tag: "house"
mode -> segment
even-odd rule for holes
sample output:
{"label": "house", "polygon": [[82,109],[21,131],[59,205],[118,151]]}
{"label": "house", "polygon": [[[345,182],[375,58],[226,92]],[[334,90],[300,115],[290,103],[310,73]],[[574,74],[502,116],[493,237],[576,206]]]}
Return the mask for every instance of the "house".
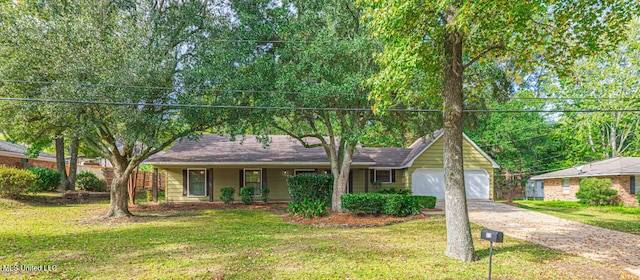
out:
{"label": "house", "polygon": [[579,189],[580,181],[583,178],[591,177],[612,179],[612,187],[618,191],[618,197],[626,206],[638,206],[638,202],[635,197],[636,193],[636,186],[639,182],[640,172],[640,158],[636,157],[618,157],[594,162],[579,166],[531,177],[531,180],[538,181],[543,181],[544,191],[544,200],[577,201],[576,194]]}
{"label": "house", "polygon": [[47,153],[41,152],[37,158],[33,159],[29,158],[26,154],[27,148],[23,146],[5,141],[0,140],[0,165],[4,165],[9,167],[24,168],[37,167],[48,168],[54,170],[56,169],[56,160],[55,156]]}
{"label": "house", "polygon": [[[268,187],[270,191],[269,197],[274,200],[290,200],[286,183],[287,176],[308,172],[323,173],[330,173],[330,164],[322,147],[306,148],[293,138],[281,135],[272,135],[267,147],[257,141],[256,136],[249,135],[235,141],[230,141],[230,136],[210,135],[203,135],[199,141],[184,139],[176,143],[164,154],[145,162],[167,171],[166,200],[171,201],[219,201],[221,187],[235,187],[237,197],[241,186],[257,186],[255,195],[260,195],[261,187]],[[443,143],[441,130],[432,135],[418,139],[409,148],[359,148],[353,157],[349,179],[348,193],[374,192],[379,188],[387,188],[391,187],[409,189],[416,195],[432,195],[444,200]],[[464,134],[463,149],[467,195],[468,199],[491,199],[493,190],[493,168],[499,168],[497,164]]]}

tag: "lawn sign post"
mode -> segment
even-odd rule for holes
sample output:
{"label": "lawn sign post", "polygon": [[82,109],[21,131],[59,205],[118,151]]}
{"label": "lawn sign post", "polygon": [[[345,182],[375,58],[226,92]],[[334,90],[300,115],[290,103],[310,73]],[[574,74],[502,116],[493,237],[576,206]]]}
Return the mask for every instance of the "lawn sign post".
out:
{"label": "lawn sign post", "polygon": [[482,229],[481,234],[481,239],[485,240],[490,241],[490,255],[489,268],[488,279],[491,280],[492,256],[493,242],[503,243],[503,232],[486,229]]}

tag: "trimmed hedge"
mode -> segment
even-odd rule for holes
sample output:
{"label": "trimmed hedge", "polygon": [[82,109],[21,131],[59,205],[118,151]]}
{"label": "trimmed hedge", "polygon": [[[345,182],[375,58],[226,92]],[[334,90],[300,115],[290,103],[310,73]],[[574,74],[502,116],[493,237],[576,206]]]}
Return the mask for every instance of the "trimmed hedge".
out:
{"label": "trimmed hedge", "polygon": [[612,184],[612,180],[609,178],[586,178],[581,180],[579,190],[576,194],[576,197],[579,199],[579,203],[583,204],[600,206],[605,205],[613,205],[617,204],[618,200],[617,195],[617,191],[611,188]]}
{"label": "trimmed hedge", "polygon": [[294,204],[304,201],[305,199],[309,201],[322,201],[331,206],[331,200],[333,185],[333,176],[329,174],[304,173],[286,178],[291,201]]}
{"label": "trimmed hedge", "polygon": [[61,177],[61,173],[47,168],[28,168],[30,169],[25,169],[35,175],[35,179],[32,185],[28,189],[29,192],[54,191],[56,190],[56,188],[60,183]]}
{"label": "trimmed hedge", "polygon": [[421,196],[411,196],[396,194],[366,193],[361,193],[357,194],[344,194],[341,198],[342,207],[352,212],[357,212],[368,213],[376,215],[380,213],[389,215],[400,216],[417,215],[429,202],[429,204],[433,201],[432,209],[435,205],[435,197]]}
{"label": "trimmed hedge", "polygon": [[424,208],[432,209],[435,208],[436,202],[436,197],[434,196],[413,196],[420,200],[420,204],[424,206]]}
{"label": "trimmed hedge", "polygon": [[33,183],[36,178],[34,174],[28,171],[2,165],[0,165],[0,197],[5,197],[12,198],[17,196],[21,193],[27,190]]}

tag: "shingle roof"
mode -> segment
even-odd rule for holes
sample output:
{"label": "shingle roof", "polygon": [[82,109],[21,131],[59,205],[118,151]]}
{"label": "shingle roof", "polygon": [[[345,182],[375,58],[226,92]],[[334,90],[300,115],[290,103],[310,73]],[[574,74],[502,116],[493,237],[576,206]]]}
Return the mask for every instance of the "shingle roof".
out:
{"label": "shingle roof", "polygon": [[[183,139],[175,143],[170,150],[147,160],[145,164],[166,165],[226,164],[265,163],[283,163],[302,164],[329,163],[325,151],[322,147],[306,148],[295,139],[289,136],[281,135],[273,135],[269,136],[270,141],[266,147],[258,141],[255,135],[238,136],[236,140],[231,142],[231,137],[227,135],[210,135],[203,135],[198,141]],[[412,161],[444,133],[442,129],[428,135],[420,138],[407,148],[364,148],[358,147],[353,158],[353,164],[365,164],[373,167],[388,168],[405,168],[411,165]],[[480,150],[494,166],[499,167],[494,161]]]}
{"label": "shingle roof", "polygon": [[581,166],[577,166],[562,170],[539,175],[530,177],[533,180],[537,180],[559,178],[584,177],[610,176],[619,175],[625,175],[640,174],[640,158],[636,157],[617,157],[614,158],[588,163]]}
{"label": "shingle roof", "polygon": [[[236,140],[232,142],[229,135],[211,135],[204,135],[197,141],[183,139],[177,142],[164,154],[156,156],[147,163],[153,164],[188,163],[240,163],[255,162],[262,163],[266,162],[313,163],[327,163],[328,161],[325,151],[322,147],[310,148],[306,148],[295,139],[288,136],[280,135],[269,135],[270,141],[266,147],[258,141],[255,135],[238,136]],[[361,155],[354,155],[353,162],[364,164],[374,164],[373,160],[368,156],[360,154]]]}
{"label": "shingle roof", "polygon": [[[13,143],[1,140],[0,141],[0,151],[3,152],[11,153],[25,156],[26,159],[26,154],[27,148],[23,146]],[[55,159],[55,155],[43,152],[40,152],[39,157],[51,159]]]}

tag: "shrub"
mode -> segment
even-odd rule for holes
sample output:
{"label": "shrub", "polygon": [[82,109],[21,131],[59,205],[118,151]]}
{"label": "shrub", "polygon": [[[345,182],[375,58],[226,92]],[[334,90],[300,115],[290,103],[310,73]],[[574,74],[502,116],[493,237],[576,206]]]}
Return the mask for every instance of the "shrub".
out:
{"label": "shrub", "polygon": [[404,217],[410,215],[416,215],[420,213],[420,211],[425,207],[422,203],[423,198],[419,196],[402,196],[402,206],[400,210],[396,215],[397,216]]}
{"label": "shrub", "polygon": [[269,198],[268,196],[270,192],[270,189],[266,188],[265,186],[262,190],[261,197],[263,202],[266,203],[268,202]]}
{"label": "shrub", "polygon": [[11,167],[5,167],[4,165],[0,165],[0,197],[7,197],[12,198],[27,190],[33,183],[36,178],[34,174],[28,171],[15,168]]}
{"label": "shrub", "polygon": [[240,189],[240,194],[242,202],[246,205],[250,205],[253,201],[254,188],[252,187],[243,187],[241,188]]}
{"label": "shrub", "polygon": [[[342,207],[352,212],[358,212],[376,214],[384,213],[383,214],[405,217],[405,216],[418,214],[424,207],[424,200],[431,200],[431,197],[423,196],[412,196],[397,194],[363,193],[359,194],[346,194],[341,197]],[[433,201],[435,202],[435,197],[433,197]]]}
{"label": "shrub", "polygon": [[419,200],[420,204],[425,208],[427,208],[431,209],[435,208],[436,202],[436,197],[434,196],[412,196]]}
{"label": "shrub", "polygon": [[231,187],[225,187],[221,189],[220,190],[221,194],[220,198],[224,203],[228,204],[232,202],[233,202],[234,198],[235,188]]}
{"label": "shrub", "polygon": [[382,213],[389,215],[393,215],[396,216],[401,212],[403,205],[403,195],[393,194],[387,194],[389,195],[384,195],[385,202],[382,209]]}
{"label": "shrub", "polygon": [[295,216],[301,216],[305,218],[311,218],[325,215],[329,212],[326,211],[327,205],[326,201],[316,200],[310,200],[304,199],[303,201],[295,203],[291,202],[288,204],[290,213]]}
{"label": "shrub", "polygon": [[359,212],[375,214],[380,214],[383,210],[383,208],[386,202],[386,195],[382,194],[374,193],[359,193],[357,194],[346,194],[341,197],[342,208],[346,209],[352,212]]}
{"label": "shrub", "polygon": [[333,183],[333,176],[330,174],[303,173],[298,175],[287,177],[287,183],[291,200],[294,204],[306,200],[311,201],[315,201],[317,200],[322,201],[329,205],[331,204],[331,200]]}
{"label": "shrub", "polygon": [[60,184],[61,177],[61,173],[47,168],[30,168],[26,170],[35,175],[35,179],[32,185],[28,189],[27,191],[32,193],[44,191],[55,191],[57,186]]}
{"label": "shrub", "polygon": [[146,200],[146,202],[152,202],[153,200],[153,196],[151,190],[147,190],[149,189],[145,190]]}
{"label": "shrub", "polygon": [[87,191],[102,191],[103,189],[103,182],[99,179],[94,174],[87,171],[79,173],[78,173],[76,177],[76,186],[80,189]]}
{"label": "shrub", "polygon": [[611,189],[612,180],[608,178],[586,178],[581,180],[579,190],[576,194],[576,196],[581,204],[594,205],[600,206],[603,205],[613,205],[617,203],[617,190]]}
{"label": "shrub", "polygon": [[411,193],[411,191],[407,189],[395,189],[395,187],[391,187],[388,189],[380,189],[375,193],[386,194],[395,194],[406,195],[410,195]]}
{"label": "shrub", "polygon": [[638,200],[639,206],[640,204],[640,195],[636,194],[636,197],[635,195],[637,202]]}

